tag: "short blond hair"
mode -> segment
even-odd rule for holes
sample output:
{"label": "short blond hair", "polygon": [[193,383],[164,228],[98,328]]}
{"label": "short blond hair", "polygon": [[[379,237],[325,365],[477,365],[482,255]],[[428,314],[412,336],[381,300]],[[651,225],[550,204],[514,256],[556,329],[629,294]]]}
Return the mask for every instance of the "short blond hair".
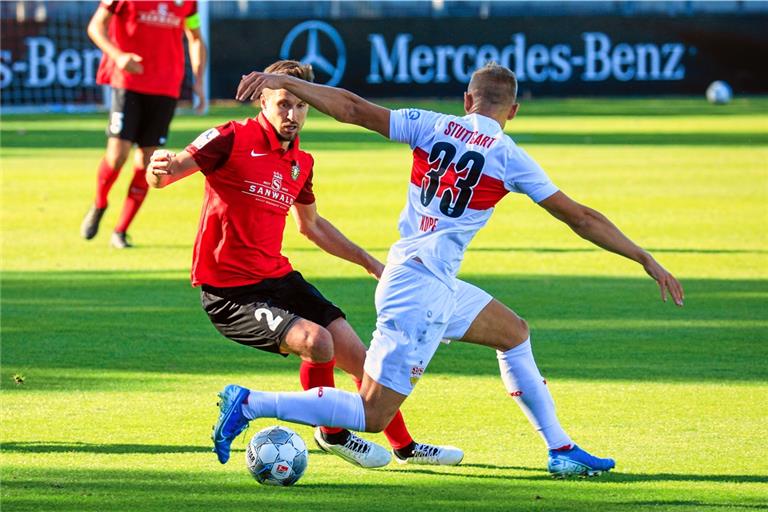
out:
{"label": "short blond hair", "polygon": [[291,76],[310,82],[314,82],[314,73],[311,64],[303,64],[294,60],[280,60],[268,66],[264,71],[265,73],[282,74]]}
{"label": "short blond hair", "polygon": [[508,68],[493,62],[488,62],[483,67],[479,68],[473,73],[468,86],[467,92],[472,94],[478,102],[484,103],[490,106],[495,106],[500,107],[514,104],[516,100],[517,90],[517,80],[515,74]]}

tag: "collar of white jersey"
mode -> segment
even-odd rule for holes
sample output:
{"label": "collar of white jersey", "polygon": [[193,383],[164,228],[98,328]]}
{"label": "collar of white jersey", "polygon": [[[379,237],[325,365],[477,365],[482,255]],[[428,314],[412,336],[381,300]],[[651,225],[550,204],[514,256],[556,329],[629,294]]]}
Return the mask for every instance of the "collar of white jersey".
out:
{"label": "collar of white jersey", "polygon": [[468,119],[473,116],[476,116],[481,121],[483,121],[494,126],[494,127],[498,132],[503,133],[503,129],[501,125],[494,119],[488,116],[478,113],[469,113],[462,117],[462,119]]}

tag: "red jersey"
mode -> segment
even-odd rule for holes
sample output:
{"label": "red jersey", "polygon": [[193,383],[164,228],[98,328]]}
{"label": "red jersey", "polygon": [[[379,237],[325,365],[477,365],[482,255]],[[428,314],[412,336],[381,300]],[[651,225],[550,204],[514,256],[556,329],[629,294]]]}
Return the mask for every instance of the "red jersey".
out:
{"label": "red jersey", "polygon": [[142,57],[143,74],[128,73],[118,68],[113,60],[104,53],[97,74],[97,83],[125,89],[139,93],[179,98],[184,74],[184,58],[183,38],[185,19],[198,13],[196,1],[156,1],[102,0],[101,6],[113,14],[109,27],[109,36],[113,43],[124,52],[134,53]]}
{"label": "red jersey", "polygon": [[293,270],[287,258],[281,254],[283,234],[288,211],[294,202],[311,205],[315,200],[312,188],[313,159],[310,154],[300,150],[298,136],[287,151],[282,148],[273,128],[262,113],[258,118],[237,122],[233,121],[204,132],[186,148],[206,176],[204,203],[193,253],[191,276],[193,286],[204,284],[217,287],[232,287],[258,283],[263,279],[281,277]]}

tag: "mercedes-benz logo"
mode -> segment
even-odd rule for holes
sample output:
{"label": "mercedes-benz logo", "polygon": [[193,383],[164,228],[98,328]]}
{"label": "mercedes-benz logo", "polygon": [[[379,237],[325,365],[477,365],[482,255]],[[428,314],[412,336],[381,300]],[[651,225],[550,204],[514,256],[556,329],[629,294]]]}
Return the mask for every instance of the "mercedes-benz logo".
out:
{"label": "mercedes-benz logo", "polygon": [[[324,22],[316,20],[310,20],[296,25],[286,36],[280,50],[280,59],[291,59],[291,50],[294,43],[299,36],[306,32],[306,50],[304,55],[297,59],[303,64],[311,64],[314,69],[322,71],[330,77],[324,84],[331,86],[338,85],[344,74],[346,62],[346,50],[342,39],[338,32],[330,25]],[[335,48],[337,56],[334,63],[320,53],[320,33],[332,41]]]}

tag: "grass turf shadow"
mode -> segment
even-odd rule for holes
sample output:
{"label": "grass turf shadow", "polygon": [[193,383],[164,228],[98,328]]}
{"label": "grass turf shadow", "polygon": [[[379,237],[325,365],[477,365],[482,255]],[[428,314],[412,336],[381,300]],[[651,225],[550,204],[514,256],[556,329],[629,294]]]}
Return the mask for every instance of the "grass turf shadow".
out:
{"label": "grass turf shadow", "polygon": [[[686,308],[676,308],[660,302],[654,282],[641,278],[485,275],[464,277],[515,309],[531,326],[539,365],[550,378],[686,381],[756,381],[768,379],[768,370],[762,362],[768,357],[764,312],[768,303],[768,280],[686,280]],[[281,359],[228,341],[215,330],[200,307],[197,292],[189,287],[188,281],[143,273],[119,272],[34,272],[5,274],[2,284],[3,378],[6,382],[14,371],[33,377],[36,370],[94,370],[158,372],[158,379],[177,373],[241,372],[244,359],[261,373],[295,372],[296,358]],[[366,344],[375,322],[373,295],[375,281],[367,278],[349,279],[313,279],[315,285],[346,312],[351,323]],[[498,375],[497,363],[488,349],[456,342],[436,355],[429,369],[429,374]]]}
{"label": "grass turf shadow", "polygon": [[423,471],[371,472],[356,473],[354,468],[337,475],[310,471],[298,485],[289,489],[256,485],[245,473],[223,470],[187,471],[101,468],[95,469],[5,467],[3,472],[3,504],[11,509],[58,511],[68,510],[89,511],[106,510],[136,512],[146,510],[244,510],[251,509],[360,511],[413,509],[416,496],[419,510],[451,511],[546,510],[550,511],[639,510],[652,505],[659,507],[674,506],[676,510],[702,511],[729,508],[734,504],[745,510],[765,510],[765,502],[757,497],[757,489],[717,488],[703,496],[698,488],[664,488],[640,483],[629,492],[625,485],[609,478],[569,481],[556,481],[546,477],[534,480],[527,475],[521,477],[514,469],[491,475],[472,468],[455,468],[450,475]]}

